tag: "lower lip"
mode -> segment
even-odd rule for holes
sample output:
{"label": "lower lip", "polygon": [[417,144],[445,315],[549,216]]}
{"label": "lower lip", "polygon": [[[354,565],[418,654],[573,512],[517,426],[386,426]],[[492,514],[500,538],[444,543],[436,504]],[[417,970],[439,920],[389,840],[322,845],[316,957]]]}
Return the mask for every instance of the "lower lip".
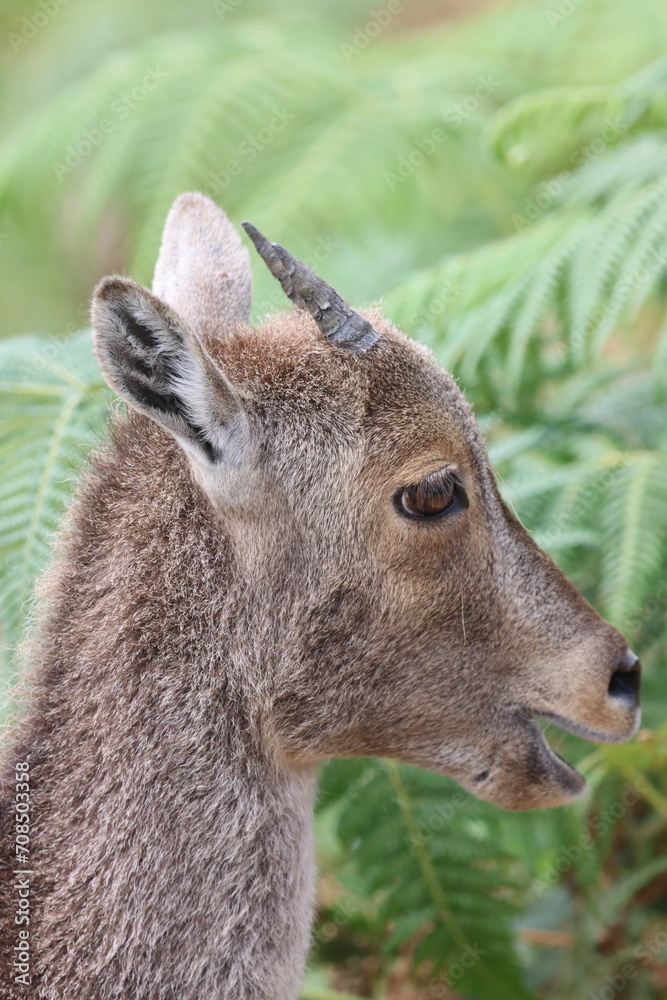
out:
{"label": "lower lip", "polygon": [[577,798],[585,788],[585,779],[577,769],[553,749],[543,733],[532,719],[527,720],[533,729],[539,752],[549,759],[552,776],[558,784],[562,786],[563,792],[571,798]]}

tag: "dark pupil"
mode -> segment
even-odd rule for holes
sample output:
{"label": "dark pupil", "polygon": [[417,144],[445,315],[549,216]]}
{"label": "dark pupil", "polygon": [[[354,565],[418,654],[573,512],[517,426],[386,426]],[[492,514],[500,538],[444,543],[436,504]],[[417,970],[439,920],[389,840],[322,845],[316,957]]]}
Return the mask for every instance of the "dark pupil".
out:
{"label": "dark pupil", "polygon": [[445,480],[441,478],[436,481],[427,479],[416,485],[407,488],[402,495],[402,503],[405,509],[411,514],[426,517],[434,516],[441,513],[449,507],[454,497],[454,483],[449,479]]}

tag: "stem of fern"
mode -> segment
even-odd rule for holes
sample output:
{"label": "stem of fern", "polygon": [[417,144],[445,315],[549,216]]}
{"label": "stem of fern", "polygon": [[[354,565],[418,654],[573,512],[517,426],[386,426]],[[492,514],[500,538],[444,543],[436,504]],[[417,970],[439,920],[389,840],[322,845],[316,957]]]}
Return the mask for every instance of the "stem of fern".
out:
{"label": "stem of fern", "polygon": [[445,896],[434,869],[428,852],[422,843],[419,829],[412,812],[409,796],[399,771],[398,764],[393,761],[385,761],[391,783],[394,787],[404,821],[410,833],[418,863],[425,881],[429,888],[443,920],[455,941],[461,948],[465,945],[466,939],[448,907]]}

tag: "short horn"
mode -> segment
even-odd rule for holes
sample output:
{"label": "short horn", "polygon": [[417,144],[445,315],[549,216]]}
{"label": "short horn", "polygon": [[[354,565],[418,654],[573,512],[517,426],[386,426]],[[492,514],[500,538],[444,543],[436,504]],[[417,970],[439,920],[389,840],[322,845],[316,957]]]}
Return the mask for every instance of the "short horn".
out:
{"label": "short horn", "polygon": [[370,349],[380,338],[380,334],[329,285],[314,273],[311,268],[293,256],[279,244],[269,242],[250,222],[242,222],[243,227],[272,274],[279,280],[285,293],[296,305],[306,309],[313,317],[327,340],[333,345],[361,352]]}

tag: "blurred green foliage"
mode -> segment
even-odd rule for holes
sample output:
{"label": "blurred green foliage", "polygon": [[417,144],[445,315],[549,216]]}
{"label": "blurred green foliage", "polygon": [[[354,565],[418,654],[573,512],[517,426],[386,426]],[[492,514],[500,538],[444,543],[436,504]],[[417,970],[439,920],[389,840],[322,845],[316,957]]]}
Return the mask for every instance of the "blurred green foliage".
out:
{"label": "blurred green foliage", "polygon": [[[567,736],[557,738],[590,779],[588,800],[567,809],[513,816],[476,801],[445,779],[386,761],[337,761],[324,767],[317,824],[321,871],[321,902],[306,996],[330,998],[333,990],[381,998],[516,1000],[527,997],[659,1000],[667,994],[667,697],[665,652],[667,593],[667,13],[663,0],[537,0],[467,12],[436,1],[386,4],[243,0],[146,3],[44,2],[3,5],[0,176],[0,261],[4,277],[0,362],[0,611],[6,646],[12,648],[31,609],[30,593],[77,470],[101,428],[110,400],[91,357],[85,326],[90,288],[100,276],[118,269],[149,283],[164,216],[175,194],[197,187],[212,195],[237,222],[246,216],[307,260],[356,304],[379,299],[405,331],[428,342],[474,402],[507,497],[527,525],[597,607],[627,633],[645,664],[645,728],[630,746],[593,748]],[[257,264],[255,316],[284,307],[279,291]]]}

